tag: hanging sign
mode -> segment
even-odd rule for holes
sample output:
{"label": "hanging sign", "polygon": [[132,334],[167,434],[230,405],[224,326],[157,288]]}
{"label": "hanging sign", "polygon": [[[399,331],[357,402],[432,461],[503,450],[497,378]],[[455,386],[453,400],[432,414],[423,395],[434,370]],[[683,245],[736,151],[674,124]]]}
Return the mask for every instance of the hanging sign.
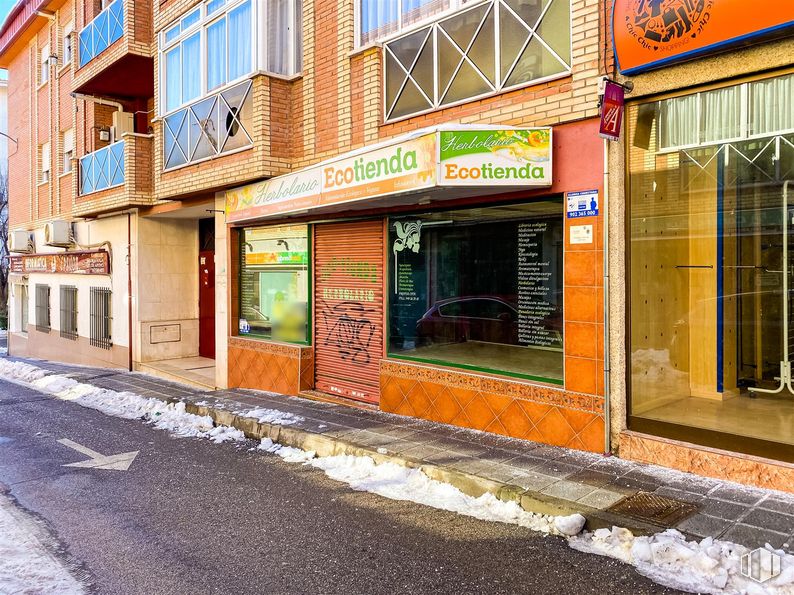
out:
{"label": "hanging sign", "polygon": [[724,49],[732,45],[746,44],[749,40],[782,35],[787,30],[794,29],[794,13],[791,0],[767,0],[753,5],[746,0],[613,0],[613,36],[615,53],[621,73],[634,74]]}
{"label": "hanging sign", "polygon": [[619,141],[624,109],[625,99],[623,86],[611,81],[605,81],[604,94],[601,107],[601,114],[599,132],[600,136],[609,140],[615,141]]}
{"label": "hanging sign", "polygon": [[589,191],[572,192],[568,192],[566,196],[567,202],[567,218],[576,218],[596,216],[599,214],[599,202],[597,190],[587,190]]}
{"label": "hanging sign", "polygon": [[69,252],[25,255],[23,256],[10,256],[10,272],[19,274],[42,273],[80,274],[106,275],[110,274],[110,262],[109,253],[105,251],[81,251],[79,252]]}

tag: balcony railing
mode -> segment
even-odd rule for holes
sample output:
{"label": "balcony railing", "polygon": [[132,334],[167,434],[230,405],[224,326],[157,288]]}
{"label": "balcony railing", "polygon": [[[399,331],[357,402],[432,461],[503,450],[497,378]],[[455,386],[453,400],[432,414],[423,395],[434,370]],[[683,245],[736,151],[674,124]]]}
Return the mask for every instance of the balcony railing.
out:
{"label": "balcony railing", "polygon": [[86,155],[80,159],[80,194],[84,195],[122,185],[125,181],[125,141],[121,140],[92,153]]}
{"label": "balcony railing", "polygon": [[249,147],[254,143],[251,135],[253,114],[252,82],[248,80],[219,93],[210,96],[164,117],[163,135],[164,170],[171,169]]}
{"label": "balcony railing", "polygon": [[79,33],[79,66],[82,68],[124,35],[124,0],[115,0],[100,13]]}

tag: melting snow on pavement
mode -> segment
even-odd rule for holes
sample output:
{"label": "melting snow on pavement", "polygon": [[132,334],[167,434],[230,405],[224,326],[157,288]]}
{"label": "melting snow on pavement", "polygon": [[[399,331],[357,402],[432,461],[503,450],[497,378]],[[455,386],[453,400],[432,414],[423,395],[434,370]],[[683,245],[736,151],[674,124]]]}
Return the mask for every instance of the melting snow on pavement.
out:
{"label": "melting snow on pavement", "polygon": [[[580,551],[613,557],[635,567],[637,571],[658,583],[691,592],[736,595],[794,594],[794,556],[781,551],[774,552],[781,557],[781,574],[761,585],[741,575],[741,557],[750,550],[740,545],[708,538],[701,541],[689,541],[679,532],[671,530],[651,536],[635,536],[627,529],[616,528],[581,533],[585,518],[577,514],[562,518],[527,512],[514,502],[503,502],[489,493],[474,499],[448,484],[431,479],[420,471],[391,463],[378,464],[369,457],[342,455],[316,458],[314,453],[278,444],[264,437],[258,449],[277,455],[287,462],[305,464],[324,471],[330,478],[346,483],[354,490],[371,492],[392,499],[409,501],[485,520],[515,524],[543,533],[567,536],[570,546]],[[82,384],[63,376],[52,374],[25,363],[0,360],[0,377],[27,383],[40,390],[111,415],[131,419],[140,418],[177,436],[209,438],[217,442],[245,439],[241,431],[227,427],[214,427],[211,417],[188,414],[183,403],[171,404],[126,392],[116,392]],[[245,415],[267,423],[289,425],[301,421],[299,417],[272,409],[254,409]]]}
{"label": "melting snow on pavement", "polygon": [[4,496],[0,495],[0,591],[4,593],[30,594],[75,595],[84,593],[85,589],[72,576],[62,563],[53,556],[41,541],[43,530],[31,518],[26,515]]}

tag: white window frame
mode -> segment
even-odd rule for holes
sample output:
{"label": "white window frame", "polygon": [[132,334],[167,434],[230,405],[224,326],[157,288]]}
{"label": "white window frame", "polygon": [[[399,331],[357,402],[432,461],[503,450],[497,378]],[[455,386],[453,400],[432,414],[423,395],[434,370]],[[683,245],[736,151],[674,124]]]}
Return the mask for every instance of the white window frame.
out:
{"label": "white window frame", "polygon": [[[74,156],[75,147],[74,144],[74,128],[70,128],[62,132],[62,147],[63,153],[62,174],[67,174],[72,172],[73,170],[72,160]],[[68,144],[67,141],[71,141]]]}
{"label": "white window frame", "polygon": [[396,31],[377,39],[369,41],[365,44],[361,44],[361,22],[362,10],[361,6],[362,0],[354,0],[354,29],[355,33],[354,46],[357,49],[381,44],[387,41],[400,36],[409,31],[420,28],[434,21],[439,20],[456,12],[462,8],[472,6],[478,4],[477,0],[449,0],[450,4],[449,8],[404,26],[402,22],[403,11],[402,10],[402,4],[403,0],[392,0],[398,3],[398,26]]}
{"label": "white window frame", "polygon": [[[252,42],[250,50],[251,67],[247,73],[233,80],[228,80],[223,84],[213,89],[208,90],[207,28],[245,2],[247,0],[237,0],[227,1],[223,7],[208,15],[207,6],[211,0],[205,0],[200,7],[190,11],[164,29],[159,35],[160,81],[161,96],[159,101],[160,113],[165,115],[178,111],[203,99],[233,86],[238,83],[251,77],[257,70],[258,55],[257,51],[259,35],[257,24],[260,7],[258,0],[251,0],[251,36]],[[198,96],[186,101],[181,101],[179,105],[171,109],[167,109],[167,77],[166,54],[171,50],[196,33],[200,32],[199,48],[200,62],[200,92]],[[192,16],[196,10],[200,13],[198,21],[188,26],[169,42],[166,44],[166,33],[188,17]],[[228,77],[228,34],[226,40],[226,74]],[[180,56],[180,65],[182,60]]]}
{"label": "white window frame", "polygon": [[72,21],[63,26],[62,47],[62,52],[61,69],[71,64],[74,58],[73,36],[74,30]]}
{"label": "white window frame", "polygon": [[41,48],[40,53],[39,86],[43,85],[49,82],[50,76],[49,67],[50,45],[47,44]]}
{"label": "white window frame", "polygon": [[40,183],[42,184],[50,182],[51,176],[51,144],[49,141],[42,144],[40,149],[41,151],[41,168]]}

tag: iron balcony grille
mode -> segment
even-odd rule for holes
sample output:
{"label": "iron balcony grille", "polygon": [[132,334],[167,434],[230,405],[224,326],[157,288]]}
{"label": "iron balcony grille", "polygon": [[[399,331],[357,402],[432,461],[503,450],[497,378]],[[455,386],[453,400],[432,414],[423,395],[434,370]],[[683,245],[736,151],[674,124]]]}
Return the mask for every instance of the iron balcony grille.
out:
{"label": "iron balcony grille", "polygon": [[111,324],[112,320],[111,303],[111,299],[112,293],[110,289],[102,288],[91,288],[90,303],[90,344],[93,346],[106,349],[110,349],[112,345]]}
{"label": "iron balcony grille", "polygon": [[60,337],[72,340],[78,339],[78,330],[77,326],[78,322],[77,301],[77,288],[73,286],[60,286]]}
{"label": "iron balcony grille", "polygon": [[48,285],[36,284],[36,301],[35,305],[36,311],[36,317],[35,322],[37,331],[44,332],[49,332],[51,328],[50,315],[50,288]]}

